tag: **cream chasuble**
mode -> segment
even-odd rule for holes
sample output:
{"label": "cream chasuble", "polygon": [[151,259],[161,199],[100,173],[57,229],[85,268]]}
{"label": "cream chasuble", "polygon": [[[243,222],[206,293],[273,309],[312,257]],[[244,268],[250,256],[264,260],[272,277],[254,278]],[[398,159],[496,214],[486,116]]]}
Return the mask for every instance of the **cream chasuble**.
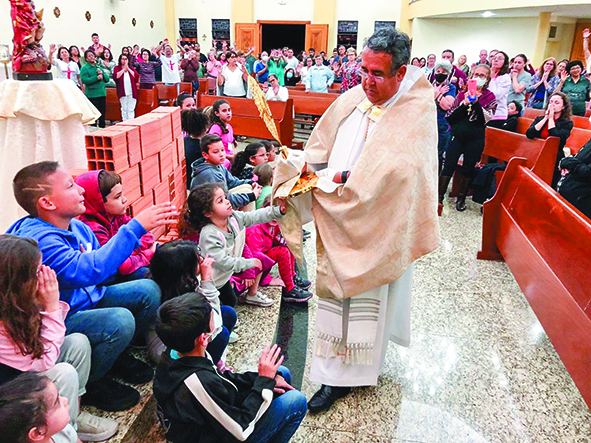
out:
{"label": "cream chasuble", "polygon": [[[318,304],[315,344],[311,366],[310,380],[332,386],[359,386],[376,385],[385,356],[389,339],[402,346],[410,345],[410,312],[412,285],[412,271],[413,267],[412,262],[400,277],[391,283],[385,284],[344,300],[337,300],[329,298],[320,298]],[[366,140],[370,139],[385,112],[410,90],[423,73],[409,70],[397,93],[379,108],[374,106],[365,98],[338,127],[334,144],[327,164],[308,164],[309,168],[316,170],[325,166],[336,171],[353,170],[366,144]],[[390,190],[392,196],[396,199],[396,190]],[[379,243],[379,237],[372,240]],[[384,140],[384,144],[388,145],[388,140]],[[395,157],[387,161],[396,161]]]}

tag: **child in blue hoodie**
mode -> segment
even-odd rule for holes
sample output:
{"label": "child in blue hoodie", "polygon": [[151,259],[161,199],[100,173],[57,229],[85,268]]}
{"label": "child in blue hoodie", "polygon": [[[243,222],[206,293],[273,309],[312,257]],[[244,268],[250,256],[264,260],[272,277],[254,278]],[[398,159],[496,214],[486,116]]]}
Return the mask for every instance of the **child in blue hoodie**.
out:
{"label": "child in blue hoodie", "polygon": [[[241,180],[232,175],[223,165],[226,159],[226,154],[221,137],[216,134],[206,134],[201,140],[201,147],[203,158],[196,161],[192,164],[192,173],[191,190],[200,184],[209,183],[224,183],[228,192],[228,199],[234,209],[240,209],[256,201],[261,191],[261,186],[255,183],[251,180]],[[250,185],[242,192],[231,191],[243,185]]]}
{"label": "child in blue hoodie", "polygon": [[139,245],[142,236],[155,227],[170,223],[176,215],[176,209],[167,203],[148,208],[124,226],[102,247],[89,226],[74,218],[85,212],[83,189],[75,183],[70,174],[55,162],[44,161],[20,169],[13,181],[13,191],[18,204],[30,214],[15,223],[7,232],[36,240],[43,255],[43,264],[50,267],[56,272],[60,290],[60,299],[71,306],[65,322],[68,334],[76,332],[87,335],[92,347],[92,365],[86,394],[82,402],[92,404],[105,410],[124,410],[136,404],[140,397],[137,391],[106,376],[107,372],[131,383],[144,383],[152,379],[153,371],[148,366],[124,351],[135,336],[145,334],[155,317],[156,310],[160,303],[160,291],[157,284],[149,279],[104,287],[116,273],[118,268]]}

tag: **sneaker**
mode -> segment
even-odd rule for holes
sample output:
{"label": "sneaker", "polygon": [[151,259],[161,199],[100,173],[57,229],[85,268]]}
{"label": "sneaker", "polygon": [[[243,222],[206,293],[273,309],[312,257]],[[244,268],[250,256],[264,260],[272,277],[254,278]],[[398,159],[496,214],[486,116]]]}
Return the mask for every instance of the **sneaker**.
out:
{"label": "sneaker", "polygon": [[292,290],[288,291],[284,288],[282,290],[282,297],[284,301],[289,302],[296,302],[300,303],[303,302],[307,302],[314,295],[308,291],[297,286],[293,286]]}
{"label": "sneaker", "polygon": [[108,439],[118,432],[118,423],[114,420],[107,418],[103,418],[95,416],[83,411],[78,416],[76,421],[77,427],[77,434],[79,439],[86,442],[93,442],[102,441]]}
{"label": "sneaker", "polygon": [[274,301],[266,296],[258,292],[253,296],[247,295],[245,298],[245,303],[256,306],[265,307],[269,307],[273,305]]}
{"label": "sneaker", "polygon": [[87,383],[86,388],[86,394],[81,398],[82,405],[89,405],[105,411],[112,412],[123,411],[131,408],[137,404],[140,400],[140,393],[131,387],[118,382],[108,377],[101,378],[101,380]]}
{"label": "sneaker", "polygon": [[229,336],[229,343],[233,343],[237,342],[239,338],[238,334],[237,334],[233,331],[232,331]]}
{"label": "sneaker", "polygon": [[294,284],[299,287],[306,290],[310,288],[313,285],[310,281],[303,278],[296,274],[293,279]]}
{"label": "sneaker", "polygon": [[124,351],[116,360],[109,372],[109,374],[117,378],[119,378],[128,383],[135,384],[143,384],[153,380],[154,372],[150,366],[144,362],[136,358],[129,353]]}

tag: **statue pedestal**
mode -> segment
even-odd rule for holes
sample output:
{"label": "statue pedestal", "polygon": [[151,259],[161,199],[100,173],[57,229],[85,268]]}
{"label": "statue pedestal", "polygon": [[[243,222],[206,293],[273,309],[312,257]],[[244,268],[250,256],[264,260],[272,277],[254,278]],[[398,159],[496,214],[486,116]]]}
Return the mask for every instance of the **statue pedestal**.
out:
{"label": "statue pedestal", "polygon": [[53,76],[51,72],[45,73],[17,73],[13,74],[14,80],[25,81],[42,81],[53,80]]}
{"label": "statue pedestal", "polygon": [[6,80],[0,83],[0,209],[0,231],[4,232],[15,221],[26,214],[15,201],[12,190],[12,181],[16,173],[26,165],[46,160],[58,161],[65,169],[87,169],[87,161],[84,137],[88,130],[84,126],[93,122],[100,116],[99,112],[71,80],[60,79],[52,81],[24,81]]}

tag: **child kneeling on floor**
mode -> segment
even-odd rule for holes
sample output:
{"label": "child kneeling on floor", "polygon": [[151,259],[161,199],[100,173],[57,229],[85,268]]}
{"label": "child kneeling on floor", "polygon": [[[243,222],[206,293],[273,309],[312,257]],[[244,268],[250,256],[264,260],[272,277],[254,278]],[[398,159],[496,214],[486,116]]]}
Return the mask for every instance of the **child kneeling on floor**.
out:
{"label": "child kneeling on floor", "polygon": [[239,374],[218,371],[206,352],[206,348],[219,330],[215,327],[212,309],[205,297],[198,294],[186,294],[163,303],[158,312],[156,330],[163,343],[178,354],[178,359],[164,357],[157,370],[154,382],[154,394],[158,403],[158,410],[166,424],[167,440],[173,443],[235,441],[283,443],[289,441],[305,416],[307,408],[305,396],[289,385],[291,377],[288,369],[280,366],[283,360],[280,348],[266,346],[259,360],[258,371]]}
{"label": "child kneeling on floor", "polygon": [[[75,179],[75,183],[82,187],[85,191],[84,196],[86,209],[84,214],[80,215],[78,219],[88,225],[93,231],[102,247],[118,232],[119,228],[133,220],[126,213],[128,199],[124,195],[121,177],[117,173],[104,170],[92,171],[82,174]],[[139,247],[119,266],[116,281],[121,282],[144,278],[148,275],[148,267],[155,250],[155,242],[152,234],[149,232],[141,237]]]}
{"label": "child kneeling on floor", "polygon": [[[258,258],[246,259],[242,257],[245,241],[245,229],[256,224],[265,223],[283,216],[286,210],[286,203],[281,201],[281,206],[270,207],[251,212],[234,211],[227,197],[223,183],[207,183],[194,188],[188,198],[184,213],[186,222],[190,224],[196,231],[200,231],[199,244],[203,254],[207,254],[216,260],[213,266],[213,280],[220,293],[220,299],[222,303],[232,306],[236,304],[236,296],[230,282],[232,275],[255,267],[259,270],[263,270],[263,264]],[[246,293],[245,302],[253,305],[267,307],[273,305],[273,300],[258,292],[259,283],[263,273],[259,273]]]}

